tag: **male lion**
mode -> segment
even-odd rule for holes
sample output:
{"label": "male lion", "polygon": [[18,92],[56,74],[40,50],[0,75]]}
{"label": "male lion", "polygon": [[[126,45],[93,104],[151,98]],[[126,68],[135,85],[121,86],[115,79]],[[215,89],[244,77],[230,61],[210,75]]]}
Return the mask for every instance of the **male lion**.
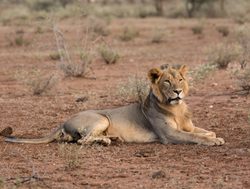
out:
{"label": "male lion", "polygon": [[[6,137],[5,142],[26,143],[48,143],[55,141],[76,142],[79,144],[85,144],[100,143],[105,145],[109,145],[113,139],[118,139],[125,142],[145,143],[154,142],[160,142],[164,144],[191,143],[206,145],[221,145],[225,143],[223,138],[217,138],[214,132],[211,132],[194,126],[191,119],[191,115],[183,99],[188,94],[188,83],[185,77],[188,68],[185,65],[178,67],[165,66],[158,68],[153,68],[147,73],[151,83],[150,91],[145,102],[132,104],[118,108],[101,110],[89,110],[81,112],[75,115],[67,121],[50,135],[39,139],[21,139],[10,137]],[[4,133],[10,133],[10,129],[7,129]]]}

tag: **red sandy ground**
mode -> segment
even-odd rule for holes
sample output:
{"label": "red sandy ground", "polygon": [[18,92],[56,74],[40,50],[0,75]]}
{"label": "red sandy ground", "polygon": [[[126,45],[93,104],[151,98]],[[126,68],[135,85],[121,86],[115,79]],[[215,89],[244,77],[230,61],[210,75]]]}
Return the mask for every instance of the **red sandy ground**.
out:
{"label": "red sandy ground", "polygon": [[[192,111],[195,125],[215,132],[226,141],[226,145],[213,147],[193,145],[132,144],[114,144],[108,147],[95,145],[91,146],[79,146],[75,144],[60,144],[56,143],[36,145],[11,144],[0,141],[0,188],[125,188],[207,188],[250,188],[250,128],[248,118],[250,103],[249,97],[232,94],[238,89],[234,78],[230,77],[228,71],[222,70],[213,73],[206,79],[195,84],[186,100]],[[115,107],[130,103],[122,99],[116,92],[120,84],[126,82],[131,75],[146,76],[149,69],[165,63],[174,64],[187,64],[192,68],[205,62],[205,57],[206,48],[227,39],[216,32],[216,26],[228,26],[232,32],[238,25],[229,20],[206,20],[202,36],[192,34],[191,27],[197,24],[198,20],[175,20],[150,18],[152,19],[127,19],[113,20],[109,26],[111,34],[104,39],[120,52],[121,57],[118,63],[113,65],[107,65],[100,59],[95,60],[92,65],[93,72],[89,76],[97,79],[71,78],[65,78],[60,81],[55,89],[48,94],[37,96],[32,95],[25,85],[14,77],[19,70],[31,71],[34,67],[48,73],[55,71],[57,62],[50,59],[49,54],[56,51],[54,35],[46,21],[31,23],[24,25],[0,26],[0,130],[10,125],[14,130],[14,135],[25,137],[35,137],[44,136],[73,114],[86,109],[97,109]],[[58,23],[72,49],[82,45],[80,40],[84,38],[84,19],[75,20],[71,19]],[[140,31],[140,36],[133,41],[125,42],[120,41],[118,37],[125,25],[132,25]],[[155,28],[164,28],[167,32],[164,42],[157,44],[150,43]],[[14,39],[18,30],[24,32],[24,37],[31,42],[28,46],[11,46],[10,41]],[[78,97],[88,97],[86,102],[75,102]],[[39,24],[45,32],[41,33],[35,32]]]}

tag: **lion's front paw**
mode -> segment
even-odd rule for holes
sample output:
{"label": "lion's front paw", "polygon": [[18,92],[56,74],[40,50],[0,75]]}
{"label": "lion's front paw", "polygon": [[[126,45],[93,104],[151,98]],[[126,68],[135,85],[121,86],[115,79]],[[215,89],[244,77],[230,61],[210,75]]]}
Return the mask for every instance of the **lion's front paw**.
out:
{"label": "lion's front paw", "polygon": [[216,134],[213,132],[207,132],[205,135],[209,137],[216,138]]}
{"label": "lion's front paw", "polygon": [[223,145],[225,142],[226,141],[222,138],[214,138],[217,139],[216,144],[217,145]]}
{"label": "lion's front paw", "polygon": [[215,146],[218,145],[216,146],[223,145],[225,142],[223,138],[222,138],[210,138],[208,142],[206,143],[204,144],[206,145],[211,146]]}

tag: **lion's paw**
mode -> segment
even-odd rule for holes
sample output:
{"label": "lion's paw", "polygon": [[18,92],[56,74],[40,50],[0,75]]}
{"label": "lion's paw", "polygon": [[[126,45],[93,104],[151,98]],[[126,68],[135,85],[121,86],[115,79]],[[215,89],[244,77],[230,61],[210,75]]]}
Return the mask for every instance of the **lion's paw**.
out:
{"label": "lion's paw", "polygon": [[210,138],[208,142],[205,143],[205,145],[212,146],[219,146],[224,144],[225,142],[223,138]]}
{"label": "lion's paw", "polygon": [[209,137],[216,138],[216,136],[215,132],[207,132],[205,135]]}

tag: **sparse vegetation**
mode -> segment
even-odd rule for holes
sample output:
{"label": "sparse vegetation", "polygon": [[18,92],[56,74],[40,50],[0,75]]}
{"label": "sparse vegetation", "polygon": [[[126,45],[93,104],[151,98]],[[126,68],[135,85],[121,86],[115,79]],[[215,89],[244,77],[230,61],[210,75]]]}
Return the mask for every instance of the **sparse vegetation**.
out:
{"label": "sparse vegetation", "polygon": [[202,24],[198,24],[198,25],[193,26],[191,29],[194,35],[195,34],[202,34],[203,32],[203,28],[204,28]]}
{"label": "sparse vegetation", "polygon": [[250,27],[248,26],[241,26],[243,27],[239,27],[235,32],[235,34],[236,42],[241,46],[242,50],[242,54],[240,62],[242,68],[244,68],[247,62],[250,61],[250,53],[249,55],[250,49]]}
{"label": "sparse vegetation", "polygon": [[4,181],[0,176],[0,188],[4,188]]}
{"label": "sparse vegetation", "polygon": [[58,52],[54,52],[49,55],[49,56],[51,60],[60,60],[60,54]]}
{"label": "sparse vegetation", "polygon": [[235,73],[236,78],[238,79],[238,83],[241,89],[245,92],[246,92],[247,95],[250,94],[250,68],[243,68],[245,69],[237,70]]}
{"label": "sparse vegetation", "polygon": [[92,57],[93,59],[91,52],[88,50],[82,51],[80,55],[80,62],[77,63],[73,62],[72,62],[71,58],[67,49],[66,43],[65,43],[63,34],[58,28],[54,27],[54,32],[57,44],[58,52],[58,53],[60,56],[60,62],[58,65],[59,69],[63,71],[65,75],[65,76],[80,77],[84,77],[87,73],[89,71],[89,67],[92,61]]}
{"label": "sparse vegetation", "polygon": [[92,61],[92,57],[88,52],[86,53],[82,53],[80,56],[80,62],[78,63],[74,63],[70,61],[71,62],[60,62],[58,66],[59,66],[60,70],[62,70],[64,72],[65,76],[80,77],[84,77],[87,73],[89,70],[89,65],[90,65]]}
{"label": "sparse vegetation", "polygon": [[165,35],[164,36],[164,31],[159,29],[156,29],[153,34],[151,42],[154,43],[159,43],[163,42],[164,37]]}
{"label": "sparse vegetation", "polygon": [[59,153],[61,157],[65,160],[65,169],[70,170],[76,169],[80,164],[79,158],[80,150],[81,150],[79,146],[72,145],[65,143],[61,143],[63,144],[59,144]]}
{"label": "sparse vegetation", "polygon": [[89,30],[100,36],[108,36],[109,34],[109,30],[107,29],[107,25],[108,23],[103,20],[95,18],[91,18],[90,21],[89,26],[90,26]]}
{"label": "sparse vegetation", "polygon": [[30,43],[31,42],[24,38],[24,37],[21,33],[20,35],[17,35],[14,41],[14,44],[17,46],[28,46]]}
{"label": "sparse vegetation", "polygon": [[105,45],[104,44],[102,45],[98,48],[100,54],[104,61],[108,64],[115,64],[118,60],[120,56],[119,56],[118,52],[117,52],[110,47],[111,46]]}
{"label": "sparse vegetation", "polygon": [[204,79],[210,74],[214,71],[215,71],[217,67],[216,65],[207,63],[208,64],[203,64],[199,66],[195,69],[191,71],[190,72],[191,81],[195,83]]}
{"label": "sparse vegetation", "polygon": [[43,27],[38,26],[35,31],[36,34],[42,34],[44,32],[42,28]]}
{"label": "sparse vegetation", "polygon": [[26,71],[17,71],[15,74],[15,79],[19,81],[28,87],[31,91],[33,95],[40,95],[45,93],[49,91],[55,86],[58,81],[58,77],[55,74],[47,75],[44,76],[44,73],[40,72],[42,71],[40,70],[35,69],[30,72]]}
{"label": "sparse vegetation", "polygon": [[139,36],[139,31],[137,30],[133,27],[125,27],[125,29],[124,27],[121,35],[120,38],[122,41],[128,41],[132,40],[137,37]]}
{"label": "sparse vegetation", "polygon": [[149,90],[149,84],[147,80],[143,78],[141,78],[137,76],[130,76],[127,82],[119,84],[117,87],[118,94],[122,99],[126,100],[144,102],[148,94]]}
{"label": "sparse vegetation", "polygon": [[221,43],[216,46],[212,47],[209,49],[208,56],[208,62],[213,65],[215,65],[220,69],[226,69],[230,63],[238,59],[242,54],[242,49],[240,45],[234,44]]}
{"label": "sparse vegetation", "polygon": [[230,32],[228,27],[226,26],[219,26],[215,29],[224,37],[228,36]]}

